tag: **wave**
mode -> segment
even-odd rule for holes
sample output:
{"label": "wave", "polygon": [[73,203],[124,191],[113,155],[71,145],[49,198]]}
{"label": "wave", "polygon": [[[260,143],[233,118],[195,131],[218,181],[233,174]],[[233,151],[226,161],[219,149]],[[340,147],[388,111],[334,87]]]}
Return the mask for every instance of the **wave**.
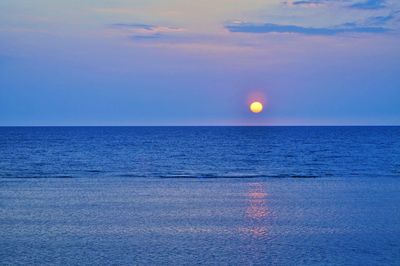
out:
{"label": "wave", "polygon": [[180,178],[182,179],[189,178],[187,179],[194,178],[202,178],[206,179],[207,178],[211,179],[216,178],[299,178],[297,179],[304,178],[317,178],[321,177],[317,175],[313,175],[291,174],[277,174],[273,175],[269,174],[251,174],[247,173],[227,174],[215,174],[203,173],[200,173],[196,174],[176,174],[160,175],[156,177],[169,179],[167,178],[176,179]]}
{"label": "wave", "polygon": [[[99,176],[88,176],[83,173],[80,175],[64,175],[60,174],[54,175],[23,175],[9,176],[11,175],[3,176],[0,175],[0,179],[59,179],[82,178],[143,178],[178,179],[232,179],[236,178],[238,179],[261,178],[298,178],[296,179],[305,178],[316,178],[321,177],[316,175],[287,174],[277,174],[273,175],[269,174],[262,174],[240,173],[229,173],[225,174],[209,173],[202,173],[180,174],[170,173],[172,174],[162,174],[158,173],[150,174],[134,174],[136,173],[117,174],[113,173],[103,174]],[[92,173],[96,173],[98,172],[90,172]]]}
{"label": "wave", "polygon": [[181,179],[189,178],[187,179],[194,178],[202,178],[206,179],[206,178],[210,179],[215,178],[260,178],[265,177],[265,175],[255,174],[210,174],[200,173],[198,174],[173,174],[161,175],[157,176],[157,177],[165,179],[171,178],[172,179],[183,178]]}
{"label": "wave", "polygon": [[76,178],[76,176],[68,175],[45,175],[41,176],[33,175],[31,176],[0,176],[0,179],[69,179]]}

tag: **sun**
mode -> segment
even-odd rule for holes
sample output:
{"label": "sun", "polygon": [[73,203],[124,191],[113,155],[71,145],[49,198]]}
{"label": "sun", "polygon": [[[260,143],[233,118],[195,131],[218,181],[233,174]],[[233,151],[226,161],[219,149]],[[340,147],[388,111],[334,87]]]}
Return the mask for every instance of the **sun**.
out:
{"label": "sun", "polygon": [[263,108],[263,104],[257,101],[253,102],[252,102],[249,108],[250,108],[251,112],[255,113],[259,113],[262,112]]}

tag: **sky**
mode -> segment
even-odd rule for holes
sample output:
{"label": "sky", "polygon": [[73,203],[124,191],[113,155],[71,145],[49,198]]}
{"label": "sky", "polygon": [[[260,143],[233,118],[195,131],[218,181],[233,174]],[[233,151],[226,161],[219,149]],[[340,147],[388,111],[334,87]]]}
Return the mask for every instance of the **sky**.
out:
{"label": "sky", "polygon": [[[393,0],[131,0],[0,0],[0,126],[25,125],[30,126],[87,125],[400,125],[400,1]],[[264,111],[260,114],[252,114],[247,107],[253,99],[264,103]]]}

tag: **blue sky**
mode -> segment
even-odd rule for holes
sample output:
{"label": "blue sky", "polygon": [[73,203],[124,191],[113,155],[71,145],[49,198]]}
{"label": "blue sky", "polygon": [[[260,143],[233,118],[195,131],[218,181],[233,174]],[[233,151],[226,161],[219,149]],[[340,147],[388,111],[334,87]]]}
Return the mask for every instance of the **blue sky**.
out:
{"label": "blue sky", "polygon": [[[67,0],[1,0],[0,5],[0,125],[321,125],[400,124],[400,0],[222,0],[218,1],[154,0],[114,0]],[[251,114],[247,108],[250,100],[259,100],[265,103],[265,112],[257,115]]]}

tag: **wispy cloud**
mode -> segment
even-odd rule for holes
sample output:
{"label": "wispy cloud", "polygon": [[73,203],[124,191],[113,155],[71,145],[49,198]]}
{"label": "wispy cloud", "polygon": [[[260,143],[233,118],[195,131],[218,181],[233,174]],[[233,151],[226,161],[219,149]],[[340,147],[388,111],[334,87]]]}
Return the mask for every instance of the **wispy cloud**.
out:
{"label": "wispy cloud", "polygon": [[365,9],[369,10],[374,9],[378,9],[385,8],[386,6],[386,0],[363,0],[365,1],[358,2],[351,5],[349,6],[352,8],[361,9]]}
{"label": "wispy cloud", "polygon": [[[296,9],[296,15],[303,14],[304,24],[308,19],[307,14],[312,14],[313,16],[313,23],[306,26],[297,23],[300,21],[298,16],[295,22],[290,22],[290,18],[287,17],[284,19],[285,23],[281,23],[275,18],[275,22],[256,23],[240,21],[233,21],[224,25],[229,32],[252,33],[290,33],[306,35],[319,35],[324,36],[354,33],[383,33],[393,31],[397,28],[398,15],[400,11],[393,11],[394,7],[387,4],[387,0],[287,0],[284,4],[293,10],[297,7],[309,7],[321,9],[321,16],[320,20],[322,21],[322,15],[326,16],[327,12],[337,12],[335,19],[337,23],[325,26],[318,26],[315,22],[319,20],[314,18],[316,16],[318,16],[318,11],[312,11]],[[344,15],[349,9],[359,9],[355,12],[355,19],[349,22]],[[363,10],[370,10],[370,12],[366,12]]]}
{"label": "wispy cloud", "polygon": [[284,25],[268,23],[262,24],[246,23],[242,22],[237,23],[228,24],[224,26],[231,32],[252,33],[292,33],[308,35],[323,35],[327,36],[331,35],[335,35],[343,33],[384,33],[390,30],[384,27],[372,26],[367,26],[359,25],[355,23],[348,23],[337,26],[331,27],[306,27],[294,25]]}
{"label": "wispy cloud", "polygon": [[286,2],[287,5],[298,6],[318,6],[326,3],[326,1],[324,0],[297,0],[299,1]]}
{"label": "wispy cloud", "polygon": [[391,13],[385,16],[377,16],[371,17],[367,19],[367,23],[370,25],[385,25],[390,22],[392,21],[396,21],[398,18],[399,13],[400,15],[400,11],[394,11],[396,12],[391,12]]}
{"label": "wispy cloud", "polygon": [[111,25],[113,28],[123,30],[128,32],[126,33],[131,35],[133,39],[138,39],[136,40],[145,39],[155,39],[160,38],[167,35],[172,34],[183,32],[185,31],[185,29],[177,27],[163,26],[146,24],[138,23],[116,23]]}
{"label": "wispy cloud", "polygon": [[362,9],[371,10],[385,8],[386,6],[386,0],[297,0],[293,1],[287,1],[284,3],[290,6],[298,6],[315,7],[323,5],[332,4],[339,4],[343,6],[343,7],[347,7],[357,9]]}
{"label": "wispy cloud", "polygon": [[312,7],[316,7],[324,5],[333,4],[338,4],[347,3],[352,0],[295,0],[287,1],[283,3],[289,6],[293,6]]}

